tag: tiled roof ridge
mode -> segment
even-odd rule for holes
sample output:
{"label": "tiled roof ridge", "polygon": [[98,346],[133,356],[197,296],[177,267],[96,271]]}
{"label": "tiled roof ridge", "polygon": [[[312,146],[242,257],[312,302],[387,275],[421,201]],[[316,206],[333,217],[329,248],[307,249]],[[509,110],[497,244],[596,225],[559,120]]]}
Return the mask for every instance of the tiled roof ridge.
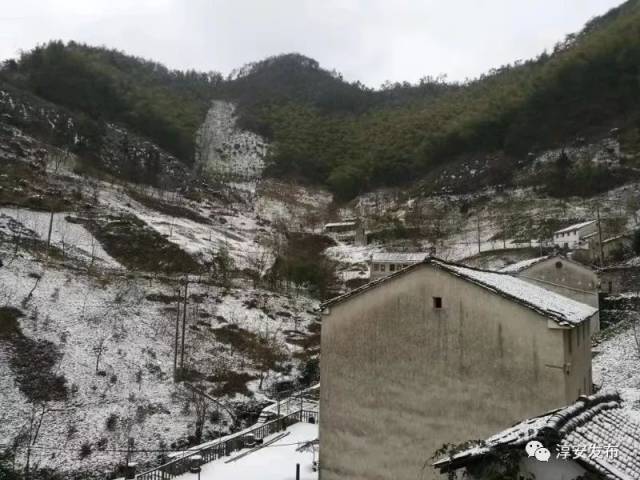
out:
{"label": "tiled roof ridge", "polygon": [[552,433],[560,439],[591,420],[595,416],[603,411],[620,407],[621,398],[618,392],[607,391],[594,394],[590,396],[581,396],[576,403],[563,409],[556,411],[549,419],[546,426],[541,429],[541,433],[547,435]]}
{"label": "tiled roof ridge", "polygon": [[[593,314],[586,315],[583,311],[583,316],[577,321],[569,319],[566,314],[549,307],[542,306],[506,290],[502,287],[472,276],[467,272],[477,272],[507,279],[512,282],[523,281],[506,272],[499,272],[468,266],[458,263],[447,261],[434,256],[429,256],[424,260],[410,265],[389,275],[379,278],[348,292],[321,303],[319,309],[323,310],[330,306],[376,287],[381,284],[388,282],[409,271],[424,265],[431,265],[510,300],[534,311],[545,317],[553,320],[560,325],[569,326],[585,320]],[[563,301],[578,304],[582,303],[564,297]],[[545,289],[538,286],[527,284],[527,288]],[[550,297],[557,296],[562,296],[548,291]]]}
{"label": "tiled roof ridge", "polygon": [[568,226],[554,232],[554,234],[563,233],[570,231],[576,230],[583,227],[587,226],[596,222],[596,220],[589,220],[587,221],[579,222]]}
{"label": "tiled roof ridge", "polygon": [[[522,260],[505,266],[497,270],[496,269],[496,273],[510,273],[508,274],[518,273],[542,262],[549,259],[554,257],[553,253],[552,254],[542,256],[529,259]],[[518,269],[514,269],[515,266]],[[554,255],[559,256],[561,255]]]}
{"label": "tiled roof ridge", "polygon": [[455,267],[478,272],[499,275],[509,278],[514,278],[514,282],[518,278],[507,272],[495,271],[472,267],[457,263],[444,261],[435,257],[430,257],[425,263],[430,263],[452,274],[489,290],[501,296],[533,310],[544,316],[551,318],[560,325],[570,325],[571,323],[563,313],[550,308],[544,309],[526,299],[517,296],[503,290],[485,281],[471,277],[463,272],[451,268]]}

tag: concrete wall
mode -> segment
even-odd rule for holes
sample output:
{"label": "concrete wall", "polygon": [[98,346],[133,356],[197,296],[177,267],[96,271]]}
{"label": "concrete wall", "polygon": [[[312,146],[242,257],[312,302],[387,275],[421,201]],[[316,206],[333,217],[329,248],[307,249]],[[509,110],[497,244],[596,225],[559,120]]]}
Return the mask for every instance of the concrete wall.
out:
{"label": "concrete wall", "polygon": [[[432,479],[438,476],[430,466],[432,454],[444,444],[484,438],[521,420],[572,402],[579,396],[574,381],[569,376],[584,373],[573,367],[568,376],[565,367],[565,330],[549,328],[547,319],[524,307],[430,265],[426,264],[334,306],[323,320],[322,339],[320,422],[320,480]],[[433,296],[442,297],[443,309],[433,308]]]}
{"label": "concrete wall", "polygon": [[[559,257],[552,257],[547,260],[538,263],[519,273],[518,277],[524,280],[588,305],[599,307],[598,287],[599,283],[598,275],[593,271],[583,266]],[[598,332],[600,328],[597,314],[592,321],[591,329],[592,333]],[[560,269],[556,266],[560,262]]]}
{"label": "concrete wall", "polygon": [[[605,242],[602,247],[602,253],[604,257],[605,266],[608,263],[615,263],[616,259],[619,261],[625,256],[632,252],[632,244],[633,242],[631,237],[621,237],[616,239]],[[599,238],[596,236],[589,239],[589,244],[590,260],[598,264],[601,255]],[[619,258],[615,258],[621,254],[622,254]]]}
{"label": "concrete wall", "polygon": [[600,290],[602,293],[615,295],[626,292],[636,292],[640,290],[640,267],[630,266],[628,267],[611,267],[600,270],[600,277],[601,281],[600,286]]}
{"label": "concrete wall", "polygon": [[581,395],[588,395],[593,393],[592,383],[591,360],[591,326],[590,322],[584,322],[583,324],[571,329],[564,330],[565,373],[566,385],[565,383],[567,403],[572,403]]}

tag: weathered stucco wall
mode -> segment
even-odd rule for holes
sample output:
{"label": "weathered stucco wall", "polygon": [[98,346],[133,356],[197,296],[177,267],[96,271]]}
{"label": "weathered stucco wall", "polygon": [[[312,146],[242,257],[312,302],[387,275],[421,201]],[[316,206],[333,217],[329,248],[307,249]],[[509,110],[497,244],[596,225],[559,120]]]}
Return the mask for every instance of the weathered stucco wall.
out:
{"label": "weathered stucco wall", "polygon": [[[598,277],[596,273],[580,265],[554,257],[536,264],[518,274],[519,278],[588,305],[598,307]],[[592,320],[591,327],[592,334],[600,330],[598,315]],[[561,268],[556,267],[557,262],[561,263]]]}
{"label": "weathered stucco wall", "polygon": [[573,402],[581,395],[588,395],[592,393],[591,350],[591,335],[590,322],[585,322],[575,328],[564,330],[565,374],[566,383],[565,383],[567,403]]}
{"label": "weathered stucco wall", "polygon": [[[524,280],[530,281],[551,290],[573,299],[592,306],[598,307],[598,278],[596,273],[572,262],[562,260],[555,257],[550,258],[550,259],[540,262],[521,272],[518,276]],[[563,265],[559,268],[555,267],[558,261]]]}
{"label": "weathered stucco wall", "polygon": [[640,267],[635,266],[610,267],[600,270],[601,286],[600,291],[607,294],[611,294],[615,295],[626,292],[636,292],[640,290]]}
{"label": "weathered stucco wall", "polygon": [[[445,443],[484,438],[520,420],[575,401],[578,391],[568,394],[565,368],[564,330],[548,328],[547,320],[533,311],[429,265],[423,265],[334,307],[323,321],[322,336],[320,442],[321,480],[356,480],[437,478],[429,457]],[[433,296],[443,297],[443,309],[433,309]]]}

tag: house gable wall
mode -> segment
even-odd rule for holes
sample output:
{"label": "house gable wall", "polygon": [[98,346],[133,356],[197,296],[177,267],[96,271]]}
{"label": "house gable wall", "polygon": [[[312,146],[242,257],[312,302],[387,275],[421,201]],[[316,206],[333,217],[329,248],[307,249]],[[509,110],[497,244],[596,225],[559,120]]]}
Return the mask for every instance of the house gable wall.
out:
{"label": "house gable wall", "polygon": [[[323,320],[322,337],[320,439],[321,480],[360,479],[436,478],[435,472],[428,465],[422,477],[423,467],[433,453],[446,442],[453,443],[482,438],[519,420],[574,401],[578,392],[568,392],[565,369],[565,330],[550,329],[546,318],[519,304],[430,265],[422,265],[379,286],[330,307],[330,313]],[[442,309],[435,309],[433,297],[442,298]]]}
{"label": "house gable wall", "polygon": [[[598,308],[599,304],[598,288],[599,282],[598,276],[595,272],[572,261],[567,261],[559,257],[551,257],[528,268],[518,273],[518,277],[530,283],[538,285],[572,299]],[[598,314],[591,321],[591,332],[594,333],[600,330]],[[557,262],[561,263],[561,268],[556,267]]]}

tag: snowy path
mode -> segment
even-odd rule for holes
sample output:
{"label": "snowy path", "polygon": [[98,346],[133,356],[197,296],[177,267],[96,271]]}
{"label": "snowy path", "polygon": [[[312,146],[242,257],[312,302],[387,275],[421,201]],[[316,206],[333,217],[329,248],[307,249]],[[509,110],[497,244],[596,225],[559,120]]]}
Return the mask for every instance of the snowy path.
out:
{"label": "snowy path", "polygon": [[[296,464],[300,464],[301,480],[318,480],[318,473],[312,471],[312,463],[314,459],[314,453],[310,451],[297,452],[298,448],[305,443],[318,438],[318,424],[299,423],[291,426],[287,429],[290,434],[273,443],[230,463],[225,463],[229,458],[222,458],[204,465],[200,476],[201,480],[229,479],[234,478],[245,480],[295,480]],[[184,480],[198,479],[197,474],[185,474],[177,478]],[[275,433],[272,438],[280,435]],[[246,449],[239,453],[250,451]],[[270,440],[267,436],[265,443]]]}

